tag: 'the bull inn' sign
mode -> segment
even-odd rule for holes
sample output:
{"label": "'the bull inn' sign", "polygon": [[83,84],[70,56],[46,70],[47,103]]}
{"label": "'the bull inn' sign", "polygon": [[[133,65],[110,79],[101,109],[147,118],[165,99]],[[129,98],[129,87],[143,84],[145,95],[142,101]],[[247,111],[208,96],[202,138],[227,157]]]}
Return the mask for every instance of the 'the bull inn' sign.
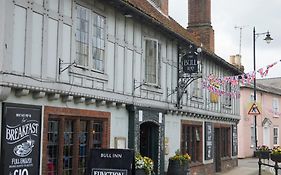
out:
{"label": "'the bull inn' sign", "polygon": [[24,105],[20,105],[7,103],[3,105],[2,128],[1,154],[1,174],[6,175],[39,175],[40,155],[41,125],[41,108],[36,106]]}
{"label": "'the bull inn' sign", "polygon": [[134,151],[125,149],[124,150],[120,149],[95,149],[91,150],[91,155],[89,165],[88,174],[91,175],[132,175],[134,158]]}

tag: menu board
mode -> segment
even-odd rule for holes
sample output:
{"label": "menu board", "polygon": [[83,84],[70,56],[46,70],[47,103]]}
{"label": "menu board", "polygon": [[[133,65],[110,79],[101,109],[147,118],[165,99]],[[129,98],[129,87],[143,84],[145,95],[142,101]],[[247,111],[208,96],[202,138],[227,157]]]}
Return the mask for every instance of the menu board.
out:
{"label": "menu board", "polygon": [[238,144],[237,129],[237,125],[232,125],[232,156],[236,156],[238,152]]}
{"label": "menu board", "polygon": [[213,158],[213,135],[214,131],[213,126],[211,122],[205,122],[205,160],[209,160]]}
{"label": "menu board", "polygon": [[1,174],[6,175],[39,175],[40,155],[41,126],[41,107],[35,106],[14,104],[8,103],[3,104],[2,127],[1,154]]}

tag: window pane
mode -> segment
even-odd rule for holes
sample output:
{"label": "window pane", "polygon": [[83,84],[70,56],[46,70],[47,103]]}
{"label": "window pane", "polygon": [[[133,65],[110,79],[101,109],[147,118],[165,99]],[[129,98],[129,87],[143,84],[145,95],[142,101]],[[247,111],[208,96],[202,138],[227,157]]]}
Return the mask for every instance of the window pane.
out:
{"label": "window pane", "polygon": [[145,58],[145,76],[146,82],[154,84],[156,84],[157,78],[156,80],[157,74],[157,57],[156,59],[157,53],[157,42],[152,40],[146,40],[146,44],[145,48],[146,48],[145,52],[146,57]]}
{"label": "window pane", "polygon": [[201,126],[197,125],[190,125],[184,124],[183,126],[182,124],[182,129],[181,152],[183,153],[187,153],[191,155],[191,161],[195,162],[197,161],[201,161],[200,155],[201,147],[202,134],[201,133]]}
{"label": "window pane", "polygon": [[104,42],[105,37],[105,33],[104,29],[105,25],[104,24],[105,22],[104,17],[101,16],[95,13],[93,15],[93,25],[92,50],[92,68],[100,71],[104,71],[104,56],[105,40]]}
{"label": "window pane", "polygon": [[84,175],[86,174],[87,162],[86,162],[88,154],[87,155],[88,150],[88,146],[87,148],[88,142],[88,128],[87,121],[80,121],[80,125],[79,142],[79,156],[78,173],[80,175]]}
{"label": "window pane", "polygon": [[78,61],[77,64],[85,66],[89,65],[88,64],[88,56],[89,40],[88,42],[89,34],[89,10],[81,6],[78,6],[77,8],[76,23],[77,21],[76,34],[76,56],[77,56],[76,60]]}
{"label": "window pane", "polygon": [[102,126],[102,122],[95,122],[93,125],[93,148],[101,148],[102,144],[102,130],[103,130]]}
{"label": "window pane", "polygon": [[73,150],[73,146],[74,126],[74,122],[71,120],[66,120],[64,124],[64,141],[63,158],[63,174],[65,174],[67,175],[72,173],[72,168]]}
{"label": "window pane", "polygon": [[48,159],[47,165],[48,169],[47,168],[48,174],[52,174],[57,175],[58,171],[58,151],[58,126],[59,122],[57,121],[48,121],[48,141],[47,145]]}

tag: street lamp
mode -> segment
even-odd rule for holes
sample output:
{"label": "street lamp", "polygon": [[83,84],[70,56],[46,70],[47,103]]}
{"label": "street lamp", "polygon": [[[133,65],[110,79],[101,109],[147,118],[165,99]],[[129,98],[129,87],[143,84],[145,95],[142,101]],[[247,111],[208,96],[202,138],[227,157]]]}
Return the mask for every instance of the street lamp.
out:
{"label": "street lamp", "polygon": [[[269,31],[262,33],[256,33],[255,30],[255,26],[253,29],[253,57],[254,71],[256,74],[256,68],[255,51],[255,46],[256,38],[261,35],[266,35],[265,39],[264,39],[268,44],[273,40],[270,36],[270,35]],[[257,141],[258,143],[257,138],[257,122],[256,115],[254,115],[254,125],[255,131],[254,129],[255,137],[255,149],[257,149]],[[256,104],[256,78],[255,76],[254,83],[254,104]]]}

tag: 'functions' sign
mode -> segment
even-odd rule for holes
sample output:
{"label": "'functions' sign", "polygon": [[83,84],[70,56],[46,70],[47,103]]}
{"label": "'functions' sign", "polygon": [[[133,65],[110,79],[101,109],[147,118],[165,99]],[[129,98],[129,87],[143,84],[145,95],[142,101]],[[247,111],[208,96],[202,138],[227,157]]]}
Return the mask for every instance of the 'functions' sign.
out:
{"label": "'functions' sign", "polygon": [[134,160],[134,152],[133,150],[121,149],[92,149],[91,152],[89,164],[88,174],[91,175],[104,175],[108,174],[109,175],[132,175],[132,171]]}
{"label": "'functions' sign", "polygon": [[10,175],[39,175],[40,155],[41,126],[41,107],[26,105],[22,105],[6,103],[3,107],[2,128],[1,155],[1,168],[2,166],[1,174]]}

